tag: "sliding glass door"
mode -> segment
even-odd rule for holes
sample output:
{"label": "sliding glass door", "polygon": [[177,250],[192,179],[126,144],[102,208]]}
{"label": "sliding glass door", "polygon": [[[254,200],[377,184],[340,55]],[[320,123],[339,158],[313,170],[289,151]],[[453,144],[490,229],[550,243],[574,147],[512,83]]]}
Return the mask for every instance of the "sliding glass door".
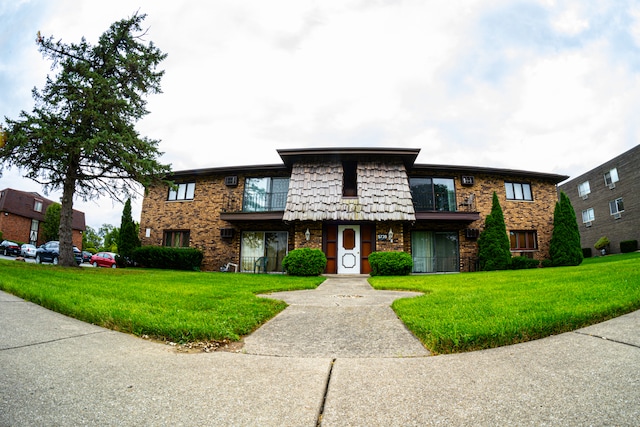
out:
{"label": "sliding glass door", "polygon": [[414,231],[412,234],[412,242],[413,272],[418,273],[451,272],[455,272],[459,271],[459,260],[458,237],[457,232]]}
{"label": "sliding glass door", "polygon": [[268,272],[282,272],[282,260],[287,252],[287,248],[288,232],[266,232],[256,231],[254,232],[243,232],[242,236],[241,257],[241,271],[261,273]]}

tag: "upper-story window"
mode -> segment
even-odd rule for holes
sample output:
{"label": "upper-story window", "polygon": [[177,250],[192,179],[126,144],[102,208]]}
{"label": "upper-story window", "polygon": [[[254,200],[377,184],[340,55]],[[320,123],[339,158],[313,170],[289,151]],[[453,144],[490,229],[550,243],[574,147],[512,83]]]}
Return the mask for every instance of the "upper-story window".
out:
{"label": "upper-story window", "polygon": [[526,183],[506,182],[505,183],[506,196],[507,200],[524,200],[531,201],[533,200],[532,195],[531,188],[530,184]]}
{"label": "upper-story window", "polygon": [[619,214],[624,211],[623,200],[622,198],[618,198],[613,201],[609,202],[611,215]]}
{"label": "upper-story window", "polygon": [[43,201],[41,200],[37,200],[37,198],[34,202],[34,211],[38,212],[42,212],[43,206]]}
{"label": "upper-story window", "polygon": [[619,181],[618,173],[617,172],[617,168],[614,168],[604,174],[604,178],[605,184],[606,185],[610,187],[616,182]]}
{"label": "upper-story window", "polygon": [[246,178],[245,183],[243,201],[243,212],[285,211],[287,195],[289,186],[289,178],[277,177],[264,177],[260,178]]}
{"label": "upper-story window", "polygon": [[342,163],[343,169],[343,197],[353,197],[357,196],[357,162],[353,161],[346,161]]}
{"label": "upper-story window", "polygon": [[590,186],[589,181],[587,181],[580,183],[578,186],[578,190],[579,196],[584,198],[591,192],[590,190]]}
{"label": "upper-story window", "polygon": [[593,208],[589,208],[587,209],[582,211],[582,217],[583,223],[589,223],[594,221],[595,219],[594,209]]}
{"label": "upper-story window", "polygon": [[176,184],[177,188],[170,188],[168,196],[168,201],[183,200],[191,200],[194,198],[195,186],[195,182],[188,183],[182,183]]}
{"label": "upper-story window", "polygon": [[418,211],[441,211],[456,212],[456,200],[454,179],[444,178],[418,177],[414,177],[410,179],[410,186],[414,207]]}

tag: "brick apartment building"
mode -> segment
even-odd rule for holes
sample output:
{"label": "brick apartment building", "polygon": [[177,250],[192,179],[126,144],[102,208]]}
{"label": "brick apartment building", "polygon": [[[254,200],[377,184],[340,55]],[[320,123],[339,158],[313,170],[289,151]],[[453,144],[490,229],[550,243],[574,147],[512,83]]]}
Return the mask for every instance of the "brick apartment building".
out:
{"label": "brick apartment building", "polygon": [[412,254],[415,273],[471,271],[475,269],[478,236],[491,209],[493,192],[498,193],[514,255],[523,255],[542,260],[548,257],[557,192],[556,184],[569,177],[562,175],[495,168],[415,164],[420,149],[358,148],[298,149],[278,150],[283,164],[229,167],[176,171],[169,177],[178,185],[174,190],[164,186],[150,187],[143,201],[140,226],[140,237],[143,245],[162,245],[200,248],[204,252],[203,270],[217,270],[228,262],[236,263],[243,272],[280,272],[283,257],[292,249],[307,247],[320,249],[328,256],[327,273],[354,274],[369,273],[368,255],[373,251],[405,251]]}
{"label": "brick apartment building", "polygon": [[[25,192],[8,188],[0,191],[0,229],[3,233],[3,239],[9,240],[21,243],[29,243],[37,245],[45,244],[41,224],[44,220],[47,207],[54,202],[34,192]],[[73,232],[73,244],[79,248],[82,248],[82,234],[85,229],[85,216],[83,212],[73,210],[72,226]]]}
{"label": "brick apartment building", "polygon": [[620,242],[627,240],[640,240],[640,145],[639,145],[583,174],[559,185],[559,190],[565,192],[570,199],[576,213],[581,237],[581,244],[583,248],[589,248],[595,253],[594,245],[601,237],[605,236],[610,240],[609,253],[620,253]]}

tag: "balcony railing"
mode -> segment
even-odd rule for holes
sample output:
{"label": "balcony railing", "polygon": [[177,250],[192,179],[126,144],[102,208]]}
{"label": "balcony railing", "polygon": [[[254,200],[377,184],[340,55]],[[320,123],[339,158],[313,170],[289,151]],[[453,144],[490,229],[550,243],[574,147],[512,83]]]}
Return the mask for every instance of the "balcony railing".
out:
{"label": "balcony railing", "polygon": [[223,203],[223,211],[226,213],[251,212],[276,212],[285,210],[287,196],[287,192],[273,192],[271,193],[250,193],[240,197],[233,195],[227,195]]}
{"label": "balcony railing", "polygon": [[459,272],[459,257],[413,257],[413,273],[425,273],[448,272]]}

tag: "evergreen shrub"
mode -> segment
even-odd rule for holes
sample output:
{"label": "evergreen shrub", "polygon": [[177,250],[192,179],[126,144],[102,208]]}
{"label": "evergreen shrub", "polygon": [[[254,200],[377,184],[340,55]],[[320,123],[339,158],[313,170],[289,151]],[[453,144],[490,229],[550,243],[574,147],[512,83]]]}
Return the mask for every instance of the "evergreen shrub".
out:
{"label": "evergreen shrub", "polygon": [[496,192],[493,192],[491,213],[485,219],[485,228],[481,233],[478,240],[478,258],[480,270],[484,271],[505,270],[510,268],[512,256],[510,250],[510,242],[506,230],[503,213]]}
{"label": "evergreen shrub", "polygon": [[132,254],[132,259],[137,265],[148,268],[171,269],[176,270],[199,271],[203,257],[202,251],[194,248],[182,248],[151,246],[144,246],[134,250]]}
{"label": "evergreen shrub", "polygon": [[511,263],[511,269],[516,270],[523,269],[527,269],[538,268],[540,264],[540,261],[530,258],[523,256],[517,256],[512,258]]}
{"label": "evergreen shrub", "polygon": [[282,266],[285,272],[292,276],[317,276],[323,273],[326,267],[327,261],[325,254],[320,249],[303,248],[299,248],[291,251],[286,255],[282,262]]}
{"label": "evergreen shrub", "polygon": [[585,247],[587,248],[582,248],[583,258],[588,258],[592,257],[592,249],[589,247]]}
{"label": "evergreen shrub", "polygon": [[368,258],[371,269],[371,276],[397,276],[408,275],[411,273],[413,266],[413,261],[411,255],[405,252],[372,252]]}
{"label": "evergreen shrub", "polygon": [[625,253],[634,252],[638,250],[638,241],[636,240],[628,240],[624,241],[620,241],[620,249],[622,253]]}
{"label": "evergreen shrub", "polygon": [[554,266],[576,266],[581,264],[583,260],[583,255],[580,243],[580,235],[575,213],[569,198],[564,192],[560,192],[560,196],[558,201],[555,206],[552,239],[551,237],[549,253]]}

